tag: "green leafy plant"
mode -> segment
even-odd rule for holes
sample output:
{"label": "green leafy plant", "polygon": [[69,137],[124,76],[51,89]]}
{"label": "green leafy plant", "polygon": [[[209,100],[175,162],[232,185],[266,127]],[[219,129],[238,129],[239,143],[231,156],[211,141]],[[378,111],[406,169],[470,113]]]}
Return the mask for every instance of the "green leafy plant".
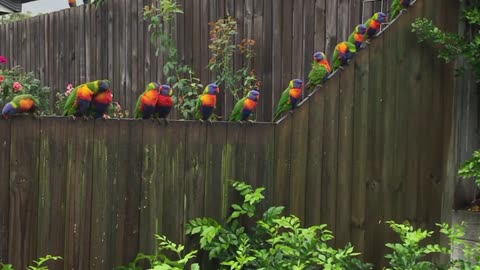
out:
{"label": "green leafy plant", "polygon": [[461,166],[458,172],[458,173],[462,178],[466,179],[475,178],[475,182],[480,189],[480,151],[478,150],[474,151],[472,159],[465,161]]}
{"label": "green leafy plant", "polygon": [[322,225],[303,228],[299,218],[293,215],[287,216],[281,215],[285,207],[271,207],[263,214],[263,218],[257,221],[255,226],[249,228],[241,225],[240,219],[244,218],[248,219],[256,216],[256,207],[264,198],[263,194],[264,188],[253,189],[250,185],[234,181],[232,185],[243,197],[242,204],[232,204],[232,212],[224,224],[209,218],[198,218],[189,222],[186,227],[187,234],[200,236],[200,248],[209,252],[209,258],[219,262],[221,269],[317,269],[321,267],[325,269],[370,269],[371,265],[363,263],[355,257],[359,254],[354,252],[350,244],[343,249],[335,249],[329,246],[327,242],[333,238],[332,232],[326,229],[326,225]]}
{"label": "green leafy plant", "polygon": [[446,33],[433,24],[431,20],[424,18],[417,18],[415,22],[412,25],[412,31],[416,33],[419,42],[430,42],[434,47],[438,49],[439,57],[449,62],[460,56],[464,59],[467,64],[465,67],[461,67],[457,70],[461,72],[467,70],[471,70],[475,75],[478,83],[480,79],[480,59],[477,54],[480,50],[480,32],[477,30],[480,25],[480,7],[477,3],[470,7],[463,9],[463,17],[468,28],[473,29],[472,34],[461,36],[456,33]]}
{"label": "green leafy plant", "polygon": [[13,13],[5,15],[0,16],[0,24],[6,24],[12,22],[14,22],[27,19],[33,17],[33,14],[30,12],[27,12],[23,13]]}
{"label": "green leafy plant", "polygon": [[[149,262],[150,266],[149,270],[182,270],[186,269],[187,265],[191,259],[195,258],[196,254],[199,251],[195,250],[188,253],[184,256],[182,256],[185,247],[182,245],[173,243],[169,240],[163,235],[155,235],[158,242],[158,250],[157,254],[153,255],[146,255],[141,253],[137,255],[133,262],[131,262],[127,267],[120,267],[116,269],[121,270],[139,270],[144,269],[138,264],[142,261],[146,260]],[[176,256],[177,260],[170,259],[165,253],[169,252],[173,252]],[[191,270],[200,270],[198,263],[193,263],[190,267]]]}
{"label": "green leafy plant", "polygon": [[42,87],[40,80],[36,79],[32,72],[27,73],[23,71],[23,69],[18,66],[9,69],[0,69],[0,104],[2,107],[7,103],[11,101],[16,95],[25,94],[30,94],[38,98],[40,102],[40,112],[42,115],[46,115],[50,114],[49,106],[50,90],[48,87]]}
{"label": "green leafy plant", "polygon": [[166,59],[163,68],[163,72],[166,78],[166,83],[172,86],[173,89],[177,91],[178,95],[174,98],[176,107],[181,113],[184,119],[192,119],[198,94],[204,88],[190,66],[182,63],[175,41],[171,33],[175,32],[175,24],[171,23],[177,14],[183,12],[180,6],[178,6],[175,0],[155,0],[151,6],[146,6],[144,10],[144,19],[149,21],[148,29],[151,33],[151,42],[156,48],[156,52],[157,57],[161,53],[166,53]]}
{"label": "green leafy plant", "polygon": [[[231,15],[225,19],[221,19],[216,22],[208,23],[212,28],[210,33],[211,37],[211,42],[209,46],[212,56],[208,65],[209,69],[216,74],[216,83],[224,86],[225,91],[231,92],[236,102],[242,98],[247,92],[256,86],[259,87],[259,83],[255,74],[253,67],[255,57],[254,46],[256,41],[244,38],[240,44],[234,44],[234,37],[238,34],[237,25],[237,21]],[[233,59],[236,52],[240,53],[244,58],[244,66],[238,70],[235,71],[233,67]]]}
{"label": "green leafy plant", "polygon": [[[30,266],[27,267],[28,270],[47,270],[49,269],[45,264],[50,261],[62,260],[60,259],[63,259],[59,256],[57,256],[47,255],[47,256],[39,258],[38,261],[33,261],[34,263],[34,265]],[[4,264],[0,262],[0,267],[2,267],[1,270],[14,270],[13,265],[9,264]]]}

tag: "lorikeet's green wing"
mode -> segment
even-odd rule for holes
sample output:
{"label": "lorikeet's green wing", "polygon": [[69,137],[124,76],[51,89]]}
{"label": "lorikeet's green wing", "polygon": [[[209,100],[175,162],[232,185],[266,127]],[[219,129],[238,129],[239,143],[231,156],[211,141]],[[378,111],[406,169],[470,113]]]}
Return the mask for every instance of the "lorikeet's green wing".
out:
{"label": "lorikeet's green wing", "polygon": [[202,104],[201,99],[203,95],[203,94],[199,96],[198,97],[197,102],[195,108],[195,118],[196,120],[200,120],[202,118],[201,111],[200,113],[201,106]]}
{"label": "lorikeet's green wing", "polygon": [[391,6],[390,11],[390,18],[393,19],[400,13],[401,8],[400,1],[398,0],[394,0]]}
{"label": "lorikeet's green wing", "polygon": [[141,101],[144,95],[144,93],[142,93],[139,97],[136,104],[135,111],[135,118],[143,118],[143,114],[140,110],[141,106]]}
{"label": "lorikeet's green wing", "polygon": [[245,102],[247,98],[248,97],[244,97],[235,104],[237,105],[235,105],[231,115],[229,119],[229,121],[241,121],[243,107]]}
{"label": "lorikeet's green wing", "polygon": [[356,31],[352,32],[347,41],[351,43],[355,44],[355,32]]}
{"label": "lorikeet's green wing", "polygon": [[341,60],[340,62],[338,48],[336,47],[334,51],[333,58],[332,56],[333,60],[333,70],[334,70],[338,69],[341,65]]}
{"label": "lorikeet's green wing", "polygon": [[276,111],[274,115],[274,121],[276,121],[278,117],[280,117],[282,113],[283,113],[290,110],[289,102],[290,88],[287,88],[282,94]]}
{"label": "lorikeet's green wing", "polygon": [[355,42],[352,43],[348,42],[346,43],[348,47],[350,52],[355,54],[356,52],[357,54],[357,50],[355,44],[354,46]]}
{"label": "lorikeet's green wing", "polygon": [[314,87],[320,85],[323,81],[325,77],[328,73],[328,71],[326,67],[317,63],[318,62],[313,62],[312,66],[312,70],[310,72],[308,76],[309,77],[309,81],[311,85],[311,87]]}
{"label": "lorikeet's green wing", "polygon": [[[364,24],[368,30],[368,28],[369,28],[372,22],[373,18],[373,16],[367,20]],[[368,31],[367,31],[364,36],[364,40],[367,40],[369,38]]]}
{"label": "lorikeet's green wing", "polygon": [[75,87],[72,91],[68,97],[64,107],[64,110],[63,115],[66,116],[74,115],[76,111],[76,108],[74,108],[74,105],[77,98],[77,94],[79,87],[83,86],[82,85],[78,85],[80,86]]}

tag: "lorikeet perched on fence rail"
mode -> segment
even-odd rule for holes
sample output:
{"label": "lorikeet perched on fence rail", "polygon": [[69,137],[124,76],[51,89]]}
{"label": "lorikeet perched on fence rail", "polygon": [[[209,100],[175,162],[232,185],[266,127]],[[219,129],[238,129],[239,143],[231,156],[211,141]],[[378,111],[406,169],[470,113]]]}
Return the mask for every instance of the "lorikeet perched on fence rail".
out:
{"label": "lorikeet perched on fence rail", "polygon": [[251,114],[255,109],[256,108],[259,97],[260,94],[258,90],[254,89],[250,91],[249,91],[247,95],[243,98],[238,101],[235,106],[229,119],[231,121],[240,122],[248,120]]}
{"label": "lorikeet perched on fence rail", "polygon": [[355,45],[349,42],[341,42],[335,47],[333,57],[333,69],[335,70],[346,64],[353,58],[357,51]]}
{"label": "lorikeet perched on fence rail", "polygon": [[308,76],[309,80],[305,87],[306,91],[319,85],[326,81],[329,74],[331,73],[332,69],[324,53],[322,52],[314,52],[313,57],[312,68]]}
{"label": "lorikeet perched on fence rail", "polygon": [[365,36],[364,35],[365,40],[371,38],[379,32],[381,24],[385,22],[386,20],[386,14],[382,12],[376,12],[372,17],[367,20],[364,24],[367,28]]}
{"label": "lorikeet perched on fence rail", "polygon": [[365,25],[361,24],[360,24],[356,26],[354,32],[349,36],[348,41],[349,42],[355,45],[357,50],[359,50],[365,40],[365,34],[367,30],[367,28]]}
{"label": "lorikeet perched on fence rail", "polygon": [[11,102],[7,103],[4,107],[2,111],[2,116],[3,114],[4,119],[7,119],[12,115],[19,113],[34,113],[40,104],[37,98],[29,94],[22,94],[24,95],[19,95],[14,97]]}
{"label": "lorikeet perched on fence rail", "polygon": [[90,115],[94,117],[96,119],[100,118],[104,118],[104,116],[107,112],[113,100],[113,95],[111,90],[109,88],[109,90],[101,92],[101,93],[94,95],[90,108]]}
{"label": "lorikeet perched on fence rail", "polygon": [[297,105],[300,101],[302,96],[303,81],[299,79],[291,80],[287,89],[285,89],[281,96],[277,109],[274,115],[273,121],[276,121],[284,112],[291,111],[296,109]]}
{"label": "lorikeet perched on fence rail", "polygon": [[410,6],[411,2],[410,0],[394,0],[392,3],[390,10],[390,19],[392,20],[399,15],[402,10],[406,10]]}
{"label": "lorikeet perched on fence rail", "polygon": [[152,117],[155,112],[160,90],[160,83],[152,82],[147,85],[146,89],[139,97],[136,105],[135,112],[135,118],[148,119]]}
{"label": "lorikeet perched on fence rail", "polygon": [[155,117],[162,118],[163,118],[166,124],[168,123],[167,117],[169,114],[174,104],[173,97],[172,99],[173,91],[169,85],[161,85],[155,109]]}
{"label": "lorikeet perched on fence rail", "polygon": [[92,100],[94,96],[106,91],[110,91],[109,80],[97,80],[89,83],[82,84],[74,88],[72,92],[67,99],[64,109],[64,116],[86,116],[90,107]]}
{"label": "lorikeet perched on fence rail", "polygon": [[78,6],[76,4],[76,0],[68,0],[69,7],[72,8]]}
{"label": "lorikeet perched on fence rail", "polygon": [[209,120],[210,116],[212,115],[214,110],[216,106],[216,101],[217,95],[220,91],[220,89],[217,85],[212,83],[206,86],[203,93],[198,97],[197,102],[195,109],[195,119],[200,120]]}

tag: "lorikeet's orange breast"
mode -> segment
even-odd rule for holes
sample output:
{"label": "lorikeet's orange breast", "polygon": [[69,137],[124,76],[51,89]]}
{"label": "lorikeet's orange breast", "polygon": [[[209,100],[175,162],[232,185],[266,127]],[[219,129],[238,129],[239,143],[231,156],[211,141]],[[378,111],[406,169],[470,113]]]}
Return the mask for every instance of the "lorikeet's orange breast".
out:
{"label": "lorikeet's orange breast", "polygon": [[372,20],[370,26],[368,27],[375,29],[379,29],[380,27],[380,22],[376,21],[377,20]]}
{"label": "lorikeet's orange breast", "polygon": [[322,65],[327,68],[327,69],[329,73],[333,70],[332,69],[328,61],[324,59],[325,60],[322,60],[318,63],[321,65]]}
{"label": "lorikeet's orange breast", "polygon": [[159,95],[158,97],[157,106],[168,107],[174,106],[173,105],[173,98],[169,96],[165,96]]}
{"label": "lorikeet's orange breast", "polygon": [[159,93],[157,90],[152,90],[144,93],[144,94],[142,97],[141,102],[143,105],[154,106],[157,104]]}
{"label": "lorikeet's orange breast", "polygon": [[216,95],[208,94],[204,94],[201,98],[202,105],[208,107],[215,107],[216,105]]}
{"label": "lorikeet's orange breast", "polygon": [[29,99],[22,99],[20,102],[18,111],[21,112],[27,112],[31,110],[35,105],[34,101],[32,99],[28,98]]}
{"label": "lorikeet's orange breast", "polygon": [[107,90],[109,91],[105,91],[98,94],[94,97],[95,102],[103,104],[110,104],[113,100],[113,95],[111,91],[112,90]]}
{"label": "lorikeet's orange breast", "polygon": [[358,42],[363,42],[364,38],[364,35],[356,33],[354,36],[355,41]]}
{"label": "lorikeet's orange breast", "polygon": [[83,100],[91,101],[94,93],[86,86],[83,86],[78,89],[77,94],[78,98],[82,99]]}
{"label": "lorikeet's orange breast", "polygon": [[250,99],[246,99],[244,103],[244,109],[246,109],[252,111],[256,108],[257,104],[258,103]]}
{"label": "lorikeet's orange breast", "polygon": [[301,98],[302,90],[298,88],[294,88],[289,91],[289,95],[294,98],[297,99]]}

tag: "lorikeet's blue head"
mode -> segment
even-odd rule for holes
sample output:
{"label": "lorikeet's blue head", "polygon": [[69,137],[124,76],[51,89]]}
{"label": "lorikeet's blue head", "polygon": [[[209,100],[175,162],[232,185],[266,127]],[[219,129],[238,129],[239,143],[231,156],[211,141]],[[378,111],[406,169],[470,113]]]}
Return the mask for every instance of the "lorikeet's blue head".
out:
{"label": "lorikeet's blue head", "polygon": [[15,107],[13,103],[9,102],[4,107],[2,111],[2,116],[3,114],[4,119],[8,119],[10,115],[13,115],[17,113],[17,109]]}
{"label": "lorikeet's blue head", "polygon": [[99,92],[101,92],[106,91],[110,89],[109,82],[107,80],[103,80],[99,82]]}
{"label": "lorikeet's blue head", "polygon": [[251,90],[249,93],[248,99],[250,99],[254,101],[258,101],[260,93],[259,92],[257,89],[253,89],[255,90]]}
{"label": "lorikeet's blue head", "polygon": [[313,55],[315,61],[318,61],[316,62],[324,60],[326,58],[324,53],[322,52],[315,52]]}
{"label": "lorikeet's blue head", "polygon": [[173,94],[173,90],[171,89],[169,85],[161,85],[159,89],[160,89],[160,94],[163,96],[172,96]]}
{"label": "lorikeet's blue head", "polygon": [[219,93],[220,91],[220,89],[216,84],[212,83],[213,84],[209,84],[208,87],[208,93],[211,94],[215,94],[215,95]]}
{"label": "lorikeet's blue head", "polygon": [[357,27],[357,33],[362,34],[362,35],[366,33],[367,27],[363,24],[359,24]]}
{"label": "lorikeet's blue head", "polygon": [[412,1],[409,0],[400,0],[400,4],[401,3],[403,7],[407,7],[410,6],[410,2]]}
{"label": "lorikeet's blue head", "polygon": [[295,79],[291,81],[292,87],[292,88],[299,89],[303,88],[303,81],[300,79]]}
{"label": "lorikeet's blue head", "polygon": [[376,14],[375,12],[374,19],[377,21],[381,23],[385,22],[386,20],[386,14],[382,12],[377,12]]}

